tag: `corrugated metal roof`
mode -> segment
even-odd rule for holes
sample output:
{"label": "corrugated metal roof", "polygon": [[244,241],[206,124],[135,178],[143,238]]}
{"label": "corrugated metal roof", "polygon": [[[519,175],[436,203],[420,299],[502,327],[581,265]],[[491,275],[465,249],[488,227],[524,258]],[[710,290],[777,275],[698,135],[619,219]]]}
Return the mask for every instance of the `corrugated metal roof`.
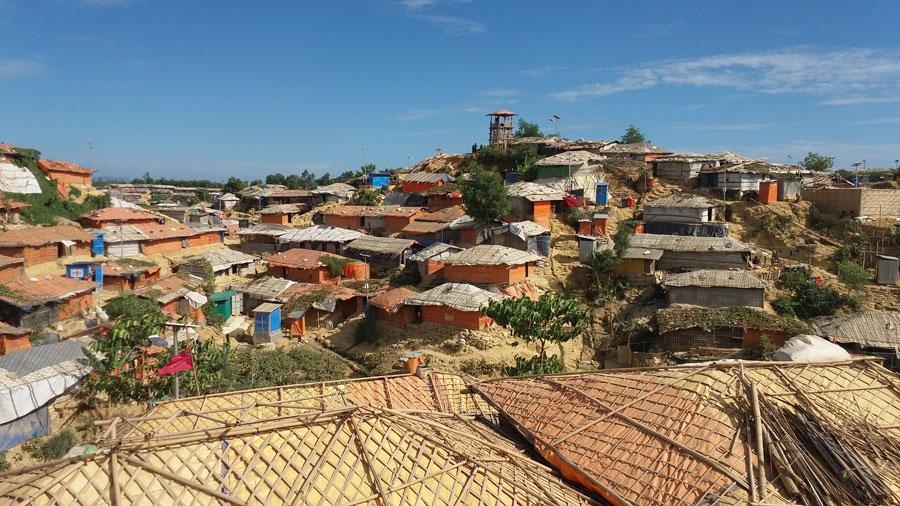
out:
{"label": "corrugated metal roof", "polygon": [[642,249],[658,249],[666,251],[683,252],[701,252],[710,251],[733,252],[752,252],[751,246],[732,238],[706,237],[680,236],[640,233],[633,236],[630,243],[631,247]]}
{"label": "corrugated metal roof", "polygon": [[519,181],[507,187],[507,194],[512,197],[523,197],[530,201],[556,201],[563,200],[566,194],[558,190],[542,185],[536,183]]}
{"label": "corrugated metal roof", "polygon": [[658,260],[664,255],[664,250],[629,247],[625,251],[622,258],[629,259],[645,259]]}
{"label": "corrugated metal roof", "polygon": [[416,221],[441,222],[449,222],[457,219],[465,215],[465,211],[462,206],[457,205],[445,208],[434,212],[424,213],[416,217]]}
{"label": "corrugated metal roof", "polygon": [[393,255],[400,255],[406,250],[416,244],[416,241],[409,239],[390,238],[384,237],[366,236],[362,236],[347,244],[344,251],[348,252],[352,251],[365,253],[368,252]]}
{"label": "corrugated metal roof", "polygon": [[169,223],[165,224],[135,224],[139,228],[148,236],[149,240],[164,240],[168,239],[193,237],[198,233],[196,229],[186,225],[178,223],[176,224]]}
{"label": "corrugated metal roof", "polygon": [[257,235],[264,236],[279,237],[295,229],[284,225],[261,223],[245,229],[238,231],[238,236],[250,236]]}
{"label": "corrugated metal roof", "polygon": [[44,368],[68,361],[77,361],[88,364],[83,352],[84,343],[74,339],[59,342],[36,346],[29,349],[15,352],[8,355],[0,356],[0,369],[12,372],[21,377]]}
{"label": "corrugated metal roof", "polygon": [[766,283],[755,277],[746,271],[740,270],[695,270],[682,273],[671,273],[666,276],[663,286],[670,287],[714,287],[731,288],[764,289],[767,287]]}
{"label": "corrugated metal roof", "polygon": [[249,254],[226,247],[183,258],[182,264],[201,259],[208,261],[215,272],[231,268],[236,265],[251,264],[257,261],[257,257]]}
{"label": "corrugated metal roof", "polygon": [[178,299],[201,286],[203,280],[198,277],[191,275],[170,275],[159,280],[149,285],[146,285],[131,292],[139,296],[155,299],[162,304],[166,304]]}
{"label": "corrugated metal roof", "polygon": [[445,262],[452,265],[519,265],[542,260],[543,258],[538,255],[525,251],[499,245],[486,245],[482,244],[462,251],[449,257]]}
{"label": "corrugated metal roof", "polygon": [[358,216],[363,217],[367,216],[380,217],[385,217],[389,216],[398,217],[410,217],[422,212],[422,208],[418,207],[390,206],[372,206],[350,205],[342,205],[320,212],[321,215],[326,216],[330,215],[339,216]]}
{"label": "corrugated metal roof", "polygon": [[299,229],[291,229],[278,237],[278,243],[326,242],[344,243],[349,242],[364,235],[362,232],[337,227],[320,225],[315,225],[310,227]]}
{"label": "corrugated metal roof", "polygon": [[535,223],[536,222],[525,220],[527,221],[522,221],[510,223],[511,232],[517,235],[520,234],[512,230],[515,229],[528,237],[542,235],[550,232],[550,230],[542,226]]}
{"label": "corrugated metal roof", "polygon": [[133,225],[123,225],[121,226],[113,225],[100,229],[104,234],[104,242],[107,244],[114,244],[122,242],[140,242],[149,240],[149,236],[143,232],[143,230]]}
{"label": "corrugated metal roof", "polygon": [[604,160],[607,156],[599,155],[588,151],[578,150],[573,151],[566,151],[537,161],[534,165],[541,166],[561,166],[580,165],[591,162]]}
{"label": "corrugated metal roof", "polygon": [[673,152],[665,149],[649,143],[633,143],[629,144],[625,143],[608,144],[599,149],[602,152],[628,154],[669,154]]}
{"label": "corrugated metal roof", "polygon": [[414,254],[409,257],[409,261],[416,262],[420,262],[425,261],[435,256],[445,252],[450,252],[455,253],[463,250],[463,248],[456,246],[440,242],[436,242]]}
{"label": "corrugated metal roof", "polygon": [[818,335],[835,341],[839,343],[856,343],[865,347],[882,348],[900,350],[900,312],[895,311],[869,310],[839,316],[825,317],[817,319],[812,322],[814,329]]}
{"label": "corrugated metal roof", "polygon": [[677,208],[706,209],[712,207],[717,207],[717,203],[705,197],[698,195],[677,192],[667,196],[652,200],[642,205],[646,208]]}
{"label": "corrugated metal roof", "polygon": [[315,194],[330,195],[334,195],[339,197],[348,198],[354,194],[357,189],[351,185],[344,183],[334,183],[319,187],[311,191]]}
{"label": "corrugated metal roof", "polygon": [[414,172],[414,173],[407,174],[402,177],[402,181],[405,182],[433,183],[442,182],[446,183],[456,181],[450,174],[440,173]]}
{"label": "corrugated metal roof", "polygon": [[405,304],[423,306],[446,306],[461,311],[478,311],[492,300],[498,301],[502,300],[502,296],[477,287],[473,285],[461,283],[445,283],[434,288],[407,298]]}
{"label": "corrugated metal roof", "polygon": [[449,222],[439,222],[419,221],[417,220],[412,222],[401,230],[408,234],[426,234],[439,232],[449,227]]}
{"label": "corrugated metal roof", "polygon": [[235,291],[253,296],[260,299],[275,300],[286,290],[296,283],[286,279],[268,276],[265,276],[260,278],[253,280],[242,286],[234,288]]}

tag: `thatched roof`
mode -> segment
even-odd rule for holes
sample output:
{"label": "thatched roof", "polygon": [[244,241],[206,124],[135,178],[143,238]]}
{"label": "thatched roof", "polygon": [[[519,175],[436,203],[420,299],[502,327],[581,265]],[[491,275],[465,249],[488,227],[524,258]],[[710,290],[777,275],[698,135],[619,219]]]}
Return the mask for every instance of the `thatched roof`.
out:
{"label": "thatched roof", "polygon": [[646,208],[678,208],[701,209],[706,209],[717,206],[717,203],[705,197],[698,195],[677,192],[666,196],[646,202],[643,206]]}
{"label": "thatched roof", "polygon": [[708,331],[727,327],[746,328],[763,331],[769,330],[785,332],[794,335],[808,332],[808,327],[803,323],[795,318],[785,317],[756,308],[750,307],[730,307],[712,308],[684,305],[676,305],[656,311],[656,318],[660,334],[677,330],[699,328]]}
{"label": "thatched roof", "polygon": [[665,280],[662,286],[669,287],[702,287],[706,288],[713,287],[731,288],[764,289],[767,287],[766,283],[757,278],[746,271],[730,270],[697,270],[681,273],[672,273],[667,275]]}
{"label": "thatched roof", "polygon": [[822,317],[813,321],[814,330],[819,336],[824,337],[839,343],[854,343],[865,347],[882,348],[900,350],[900,312],[892,311],[869,310],[838,316]]}

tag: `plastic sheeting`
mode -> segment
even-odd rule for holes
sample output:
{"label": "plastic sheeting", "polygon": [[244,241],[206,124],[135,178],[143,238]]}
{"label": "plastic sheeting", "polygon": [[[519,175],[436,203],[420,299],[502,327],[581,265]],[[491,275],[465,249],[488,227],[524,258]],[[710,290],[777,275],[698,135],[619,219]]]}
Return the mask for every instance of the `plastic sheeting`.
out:
{"label": "plastic sheeting", "polygon": [[90,367],[79,361],[69,361],[44,368],[16,379],[0,378],[0,423],[6,423],[20,418],[45,405],[62,394],[90,371]]}
{"label": "plastic sheeting", "polygon": [[49,409],[45,406],[29,414],[5,424],[0,425],[0,451],[5,451],[29,439],[39,436],[45,435],[50,432],[49,414]]}
{"label": "plastic sheeting", "polygon": [[30,170],[8,163],[0,163],[0,191],[4,192],[26,194],[38,194],[42,193],[41,187],[34,175]]}
{"label": "plastic sheeting", "polygon": [[847,360],[851,359],[851,355],[845,350],[836,344],[830,342],[818,336],[801,334],[789,339],[784,346],[777,350],[774,354],[774,359],[780,361],[809,362],[830,362]]}

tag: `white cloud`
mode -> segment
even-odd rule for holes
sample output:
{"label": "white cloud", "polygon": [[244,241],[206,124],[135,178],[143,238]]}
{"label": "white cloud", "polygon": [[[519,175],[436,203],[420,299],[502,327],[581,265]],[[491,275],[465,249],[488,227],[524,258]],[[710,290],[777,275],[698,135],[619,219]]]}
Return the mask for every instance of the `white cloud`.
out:
{"label": "white cloud", "polygon": [[821,105],[834,105],[838,106],[845,105],[859,105],[878,104],[895,103],[900,102],[900,94],[897,95],[863,96],[839,97],[825,100],[821,102]]}
{"label": "white cloud", "polygon": [[437,14],[417,14],[416,17],[421,20],[425,21],[449,35],[467,35],[478,34],[486,32],[486,26],[481,23],[457,16]]}
{"label": "white cloud", "polygon": [[565,69],[567,67],[555,65],[543,65],[543,66],[532,69],[521,70],[520,73],[528,77],[537,78],[546,77],[556,73]]}
{"label": "white cloud", "polygon": [[494,89],[486,90],[481,93],[481,95],[487,97],[503,99],[510,98],[514,98],[522,96],[522,91],[512,88],[496,88]]}
{"label": "white cloud", "polygon": [[8,79],[29,77],[41,74],[45,71],[44,65],[34,60],[16,59],[0,59],[0,79]]}
{"label": "white cloud", "polygon": [[614,71],[614,78],[608,81],[584,85],[552,94],[554,99],[570,101],[603,97],[628,91],[647,89],[660,86],[717,87],[771,94],[798,93],[828,97],[825,103],[832,105],[847,105],[851,103],[877,103],[900,100],[900,51],[859,48],[827,51],[811,48],[797,48],[769,52],[714,55],[690,59],[651,62],[639,67],[623,67]]}
{"label": "white cloud", "polygon": [[879,125],[900,124],[900,117],[887,117],[883,118],[875,118],[855,121],[853,124],[858,125]]}

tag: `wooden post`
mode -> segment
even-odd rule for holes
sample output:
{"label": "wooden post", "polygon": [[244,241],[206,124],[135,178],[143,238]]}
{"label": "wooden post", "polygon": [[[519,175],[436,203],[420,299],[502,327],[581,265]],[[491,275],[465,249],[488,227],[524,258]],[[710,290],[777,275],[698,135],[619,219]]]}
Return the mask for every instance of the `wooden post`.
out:
{"label": "wooden post", "polygon": [[751,382],[751,398],[754,417],[756,447],[757,457],[758,483],[759,497],[763,499],[766,495],[765,456],[764,449],[763,426],[761,418],[761,413],[759,401],[757,385]]}

